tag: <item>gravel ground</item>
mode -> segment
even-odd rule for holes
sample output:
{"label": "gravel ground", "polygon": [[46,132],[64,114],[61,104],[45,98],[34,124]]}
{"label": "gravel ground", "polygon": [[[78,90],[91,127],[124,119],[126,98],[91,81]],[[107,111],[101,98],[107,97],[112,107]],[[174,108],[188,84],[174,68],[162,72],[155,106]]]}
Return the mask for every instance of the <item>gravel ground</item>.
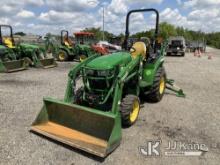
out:
{"label": "gravel ground", "polygon": [[[196,57],[188,53],[184,58],[180,57],[166,57],[166,61],[165,65],[168,77],[175,79],[177,84],[182,87],[187,95],[187,98],[179,98],[168,92],[164,96],[163,100],[157,104],[144,103],[140,113],[139,118],[135,125],[129,128],[123,130],[123,136],[121,144],[116,150],[105,159],[100,159],[75,149],[53,142],[29,132],[30,126],[37,115],[42,105],[42,99],[45,95],[60,99],[63,98],[67,80],[67,75],[68,71],[74,63],[59,63],[59,67],[45,70],[41,69],[30,69],[26,71],[8,74],[0,74],[0,164],[4,165],[11,164],[30,164],[34,165],[53,164],[101,164],[157,164],[176,164],[180,165],[185,164],[211,164],[219,164],[220,160],[220,126],[220,86],[220,51],[215,49],[208,48],[208,52],[214,56],[209,61],[205,55],[200,58]],[[186,157],[187,156],[172,157],[164,156],[164,149],[168,141],[178,141],[191,142],[205,144],[209,148],[208,152],[204,152],[202,156]],[[146,146],[146,140],[157,140],[162,139],[162,147],[161,145],[162,156],[158,157],[148,157],[141,155],[138,149],[139,146]]]}

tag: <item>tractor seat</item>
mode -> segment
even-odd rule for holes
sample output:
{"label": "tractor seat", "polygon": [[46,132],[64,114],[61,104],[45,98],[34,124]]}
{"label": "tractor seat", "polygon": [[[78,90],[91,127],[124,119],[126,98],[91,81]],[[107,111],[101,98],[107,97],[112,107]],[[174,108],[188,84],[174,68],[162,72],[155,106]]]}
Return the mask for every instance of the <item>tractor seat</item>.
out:
{"label": "tractor seat", "polygon": [[68,41],[64,41],[65,46],[68,46],[69,48],[70,45]]}
{"label": "tractor seat", "polygon": [[135,42],[132,46],[130,50],[130,51],[132,58],[135,58],[140,55],[143,56],[144,59],[146,59],[147,49],[146,44],[144,42],[138,41],[140,42]]}
{"label": "tractor seat", "polygon": [[15,46],[14,46],[11,38],[3,38],[3,43],[9,48],[15,48]]}
{"label": "tractor seat", "polygon": [[74,46],[73,45],[73,43],[70,39],[66,38],[65,37],[64,42],[65,46],[70,47]]}

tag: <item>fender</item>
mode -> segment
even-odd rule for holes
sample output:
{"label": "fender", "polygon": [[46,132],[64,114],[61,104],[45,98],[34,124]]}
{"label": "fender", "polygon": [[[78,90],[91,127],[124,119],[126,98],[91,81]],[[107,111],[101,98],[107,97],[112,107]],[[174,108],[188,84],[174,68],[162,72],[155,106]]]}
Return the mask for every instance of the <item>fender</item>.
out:
{"label": "fender", "polygon": [[143,87],[151,86],[153,83],[155,77],[156,71],[157,73],[158,68],[162,66],[164,62],[164,56],[162,56],[156,60],[155,63],[150,64],[148,63],[145,64],[143,68],[142,79],[140,86]]}

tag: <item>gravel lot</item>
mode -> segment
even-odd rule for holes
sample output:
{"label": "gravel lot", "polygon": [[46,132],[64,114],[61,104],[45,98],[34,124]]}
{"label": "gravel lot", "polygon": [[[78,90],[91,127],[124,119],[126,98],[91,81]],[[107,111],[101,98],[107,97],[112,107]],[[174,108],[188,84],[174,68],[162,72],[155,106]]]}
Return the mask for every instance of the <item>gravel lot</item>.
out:
{"label": "gravel lot", "polygon": [[[41,69],[30,69],[26,71],[8,74],[0,74],[0,164],[4,165],[11,164],[29,164],[34,165],[53,164],[84,164],[134,164],[176,164],[180,165],[199,164],[210,165],[219,164],[220,160],[220,88],[220,51],[212,48],[208,48],[208,52],[213,55],[212,59],[208,61],[208,57],[204,55],[200,58],[196,57],[188,53],[184,58],[180,57],[166,57],[166,61],[165,65],[168,77],[175,79],[177,84],[182,87],[187,95],[187,98],[179,98],[174,95],[169,93],[165,94],[163,100],[157,104],[144,103],[143,107],[139,115],[139,119],[134,126],[123,130],[123,136],[121,144],[116,150],[105,159],[99,159],[93,156],[72,148],[53,142],[29,132],[30,126],[37,115],[42,106],[42,99],[45,95],[60,99],[63,98],[67,80],[68,71],[74,63],[69,62],[65,63],[59,63],[59,67],[45,70]],[[168,141],[180,141],[200,143],[204,143],[209,148],[208,152],[204,152],[202,156],[187,157],[182,156],[176,157],[170,157],[164,156],[163,152]],[[146,140],[157,140],[162,139],[162,156],[149,158],[141,155],[138,149],[139,146],[146,146]]]}

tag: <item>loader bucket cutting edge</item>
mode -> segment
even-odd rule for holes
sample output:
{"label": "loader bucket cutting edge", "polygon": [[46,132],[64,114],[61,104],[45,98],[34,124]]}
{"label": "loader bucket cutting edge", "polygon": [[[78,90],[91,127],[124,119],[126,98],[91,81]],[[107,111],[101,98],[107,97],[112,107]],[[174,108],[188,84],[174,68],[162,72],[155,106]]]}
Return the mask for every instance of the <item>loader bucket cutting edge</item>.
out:
{"label": "loader bucket cutting edge", "polygon": [[47,69],[48,68],[56,67],[57,65],[57,63],[56,63],[54,58],[51,58],[47,59],[41,59],[40,62],[43,67],[43,68]]}
{"label": "loader bucket cutting edge", "polygon": [[27,69],[27,66],[25,60],[13,60],[15,61],[1,62],[1,64],[2,66],[0,70],[0,72],[9,72],[7,73],[19,71]]}
{"label": "loader bucket cutting edge", "polygon": [[85,107],[56,100],[48,98],[44,100],[44,105],[38,116],[32,125],[31,130],[38,133],[50,138],[71,146],[85,151],[91,153],[100,157],[104,157],[112,151],[119,145],[121,138],[121,124],[119,115],[115,115],[108,112],[103,112]]}

